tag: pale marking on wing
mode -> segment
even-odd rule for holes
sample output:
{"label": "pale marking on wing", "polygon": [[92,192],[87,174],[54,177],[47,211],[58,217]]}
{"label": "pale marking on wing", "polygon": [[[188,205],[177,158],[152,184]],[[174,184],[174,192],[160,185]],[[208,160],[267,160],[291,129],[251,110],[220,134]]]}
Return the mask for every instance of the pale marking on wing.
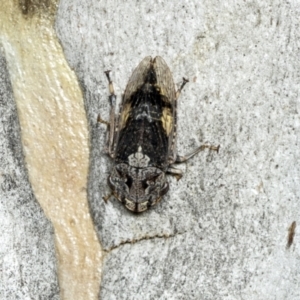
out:
{"label": "pale marking on wing", "polygon": [[173,116],[171,111],[170,108],[164,108],[163,110],[161,119],[163,127],[166,132],[166,133],[168,137],[171,131],[172,131],[173,125]]}

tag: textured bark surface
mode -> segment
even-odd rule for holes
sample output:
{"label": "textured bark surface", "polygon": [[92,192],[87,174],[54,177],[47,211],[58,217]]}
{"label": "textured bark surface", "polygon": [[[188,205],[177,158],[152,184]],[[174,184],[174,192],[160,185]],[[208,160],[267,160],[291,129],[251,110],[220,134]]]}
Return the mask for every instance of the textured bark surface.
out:
{"label": "textured bark surface", "polygon": [[53,227],[47,219],[35,197],[28,179],[28,175],[24,159],[20,134],[20,127],[7,66],[2,47],[0,49],[0,239],[1,243],[0,250],[0,299],[59,299],[59,290],[56,272],[56,261],[54,245]]}
{"label": "textured bark surface", "polygon": [[[231,1],[176,2],[172,1],[139,2],[135,1],[93,1],[89,2],[61,0],[56,21],[56,29],[68,61],[77,74],[83,89],[91,133],[91,154],[88,192],[92,215],[103,247],[107,251],[99,296],[103,299],[299,299],[299,252],[297,230],[292,247],[286,251],[288,228],[292,222],[299,219],[300,190],[299,185],[299,97],[300,67],[298,42],[300,37],[298,26],[300,11],[296,4],[277,1],[262,1],[250,3]],[[170,177],[170,192],[156,207],[141,215],[133,215],[114,199],[104,204],[101,198],[109,193],[106,181],[112,163],[104,154],[105,126],[96,122],[98,113],[108,120],[108,90],[104,71],[110,69],[117,94],[121,94],[134,67],[147,55],[161,55],[167,62],[178,84],[183,76],[191,79],[178,102],[179,131],[178,136],[178,152],[184,155],[200,143],[221,144],[219,155],[205,151],[181,167],[186,173],[180,182]]]}
{"label": "textured bark surface", "polygon": [[[41,0],[23,1],[4,1],[0,7],[0,46],[6,59],[8,72],[3,75],[7,82],[11,82],[14,98],[8,103],[5,99],[7,92],[3,90],[3,102],[5,106],[15,102],[17,110],[10,118],[16,122],[20,122],[20,140],[11,142],[16,149],[23,149],[27,174],[30,182],[24,182],[28,190],[32,190],[46,216],[37,215],[27,221],[33,221],[37,228],[45,223],[45,216],[49,219],[54,227],[45,228],[45,238],[56,232],[52,237],[55,241],[55,246],[50,238],[47,245],[49,248],[48,252],[43,252],[43,243],[36,245],[28,255],[36,255],[36,259],[43,259],[56,251],[56,271],[52,267],[51,272],[57,271],[61,299],[94,299],[98,297],[101,271],[101,249],[89,211],[87,196],[87,183],[89,160],[89,140],[88,129],[82,94],[75,73],[70,69],[54,31],[54,21],[56,4],[55,0]],[[38,277],[39,273],[30,280],[44,290],[37,290],[29,299],[51,299],[51,294],[46,295],[51,286],[51,277]],[[1,239],[0,248],[8,242],[7,238],[18,240],[19,229],[12,226],[12,230],[5,229]],[[14,170],[15,166],[11,164],[7,144],[3,144],[2,160],[0,166],[0,177],[2,173],[2,167],[6,164]],[[20,286],[14,280],[15,295],[18,295],[18,289],[22,290],[30,289],[25,279]],[[19,132],[4,131],[7,139],[12,139],[13,135],[19,136]],[[26,273],[34,272],[38,265],[32,265]],[[0,115],[1,121],[7,119],[7,111]],[[33,214],[29,208],[23,207],[24,213]],[[0,282],[6,287],[9,277]],[[9,250],[14,252],[15,244],[10,244]],[[21,208],[17,206],[11,208],[13,213]],[[8,214],[0,221],[7,222]],[[43,280],[42,286],[38,283]]]}
{"label": "textured bark surface", "polygon": [[[71,269],[66,268],[60,280],[65,283],[63,296],[67,299],[88,299],[245,299],[300,299],[300,255],[298,226],[291,245],[287,250],[288,230],[293,221],[300,225],[299,152],[300,123],[299,119],[300,56],[299,43],[300,35],[299,26],[300,10],[297,2],[267,1],[246,2],[238,1],[97,1],[61,0],[58,5],[55,28],[68,63],[77,76],[82,88],[90,132],[90,164],[87,189],[90,207],[97,233],[105,252],[101,286],[99,292],[100,252],[94,238],[88,239],[86,234],[76,235],[73,226],[80,229],[85,224],[91,224],[85,202],[73,201],[78,207],[71,212],[67,201],[59,201],[63,206],[48,202],[56,208],[48,211],[56,217],[54,223],[62,226],[70,244],[64,244],[64,238],[59,240],[68,261],[74,262]],[[65,106],[57,99],[70,99],[62,102],[72,108],[73,102],[68,90],[77,90],[76,77],[61,67],[66,63],[51,52],[56,48],[52,31],[42,26],[29,28],[36,20],[38,25],[46,25],[32,17],[48,11],[53,16],[55,8],[47,9],[51,1],[18,1],[27,23],[23,26],[13,18],[6,18],[15,29],[13,37],[1,33],[0,41],[5,47],[0,63],[0,229],[0,278],[0,299],[13,299],[16,295],[23,299],[57,299],[59,294],[54,253],[53,230],[36,201],[30,186],[23,158],[18,121],[10,84],[16,87],[21,107],[28,107],[29,100],[35,99],[39,105],[30,106],[29,111],[43,119],[41,111],[48,113],[50,124],[63,124],[52,129],[54,133],[61,129],[75,139],[77,134],[87,143],[86,134],[79,133],[72,124],[77,122],[87,124],[82,109],[76,114],[70,109],[64,114],[59,114]],[[107,120],[109,112],[107,82],[103,71],[110,70],[119,99],[134,68],[147,55],[160,55],[165,59],[173,74],[175,82],[179,84],[183,76],[190,79],[178,102],[178,151],[182,156],[202,143],[220,144],[220,154],[204,151],[185,164],[179,166],[185,173],[180,181],[170,177],[170,191],[156,207],[140,215],[132,215],[114,198],[106,204],[101,198],[109,193],[106,180],[111,168],[111,161],[104,153],[106,133],[105,125],[97,123],[97,114]],[[87,150],[83,166],[78,163],[63,164],[74,169],[69,172],[57,172],[71,175],[87,171]],[[80,183],[67,189],[70,194],[85,200],[84,184]],[[60,108],[54,114],[49,106],[40,105],[45,96]],[[39,168],[35,166],[36,176],[31,176],[43,182],[62,182],[55,175],[52,181],[40,176]],[[63,153],[80,148],[69,146],[68,139],[62,136]],[[94,267],[88,278],[82,265]],[[28,94],[22,93],[28,79],[31,84]],[[15,68],[7,72],[6,60]],[[30,149],[27,142],[23,144],[24,153]],[[41,37],[41,43],[34,44],[35,37]],[[32,127],[41,125],[32,118]],[[23,73],[23,66],[34,73]],[[84,256],[86,249],[95,255]],[[43,55],[39,54],[37,45],[41,45]],[[28,61],[27,54],[38,60]],[[76,212],[80,212],[84,218],[78,219]],[[45,92],[47,87],[55,96]],[[34,47],[24,49],[23,45],[30,45]],[[62,212],[63,219],[55,212]],[[60,74],[66,79],[60,81]],[[53,188],[54,192],[64,191]]]}

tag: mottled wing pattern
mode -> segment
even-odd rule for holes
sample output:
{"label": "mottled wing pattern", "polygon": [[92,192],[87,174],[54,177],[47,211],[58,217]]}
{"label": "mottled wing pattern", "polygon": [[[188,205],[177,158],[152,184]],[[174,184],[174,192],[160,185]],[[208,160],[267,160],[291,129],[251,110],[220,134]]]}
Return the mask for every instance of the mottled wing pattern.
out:
{"label": "mottled wing pattern", "polygon": [[175,85],[174,83],[172,74],[168,66],[162,58],[163,57],[157,56],[154,60],[154,69],[156,73],[157,79],[157,86],[159,86],[161,90],[161,94],[167,97],[168,101],[173,105],[174,102],[176,97]]}
{"label": "mottled wing pattern", "polygon": [[[134,71],[129,80],[121,103],[118,121],[118,148],[116,156],[119,160],[123,156],[129,155],[123,148],[125,147],[127,150],[133,146],[133,142],[138,143],[135,139],[139,139],[143,136],[147,136],[147,142],[144,138],[140,142],[140,144],[148,143],[149,149],[155,147],[157,142],[165,150],[153,152],[153,158],[152,162],[162,166],[168,163],[168,157],[173,157],[175,152],[176,122],[177,124],[176,111],[176,93],[173,78],[170,69],[162,58],[158,56],[153,59],[149,56],[144,58]],[[144,106],[151,110],[148,112],[144,111],[145,114],[149,113],[149,117],[152,118],[151,123],[146,127],[140,128],[139,119],[133,119],[134,112],[141,110],[141,114]],[[149,89],[149,96],[147,92],[148,87],[143,87],[151,77],[151,73],[154,73],[154,80],[150,84],[154,90]],[[147,105],[143,104],[143,101],[150,101]],[[158,114],[159,119],[155,119],[154,114]],[[140,135],[140,132],[145,132],[145,135]],[[155,101],[160,101],[160,103],[154,104]],[[139,99],[142,94],[143,100]],[[156,159],[158,155],[161,159]],[[130,119],[130,125],[127,123]],[[150,130],[148,134],[146,130]],[[165,160],[163,164],[161,160]],[[127,144],[131,141],[130,145]]]}
{"label": "mottled wing pattern", "polygon": [[149,69],[150,64],[152,60],[152,56],[147,56],[149,57],[145,57],[135,69],[132,74],[129,80],[124,93],[122,104],[124,105],[130,98],[132,94],[133,93],[144,83],[147,72]]}
{"label": "mottled wing pattern", "polygon": [[156,72],[157,80],[157,85],[159,86],[161,94],[165,96],[164,99],[170,103],[170,109],[165,109],[163,112],[163,116],[162,120],[164,128],[166,131],[168,138],[168,151],[169,157],[174,159],[176,152],[176,141],[177,119],[177,112],[176,93],[175,86],[172,74],[168,66],[164,60],[159,56],[157,56],[154,61],[154,68]]}

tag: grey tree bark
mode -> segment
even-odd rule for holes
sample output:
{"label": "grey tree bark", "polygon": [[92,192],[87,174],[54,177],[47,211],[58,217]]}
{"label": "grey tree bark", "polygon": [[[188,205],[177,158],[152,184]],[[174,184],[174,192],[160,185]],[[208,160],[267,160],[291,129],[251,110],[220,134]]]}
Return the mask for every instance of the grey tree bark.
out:
{"label": "grey tree bark", "polygon": [[[300,299],[300,255],[298,230],[296,225],[293,243],[287,248],[288,230],[293,221],[299,224],[300,211],[299,166],[299,84],[300,80],[299,23],[300,11],[297,2],[267,1],[246,2],[242,1],[149,1],[96,1],[60,0],[58,7],[55,28],[68,62],[77,75],[83,92],[90,133],[90,163],[87,193],[94,224],[105,255],[99,292],[99,299]],[[220,154],[205,151],[179,167],[185,172],[181,181],[169,177],[170,191],[159,204],[141,215],[134,215],[128,211],[115,198],[106,203],[101,198],[109,193],[106,180],[112,164],[104,152],[106,127],[97,123],[97,115],[108,119],[109,110],[107,82],[103,71],[110,70],[119,99],[134,68],[147,55],[161,55],[169,65],[177,84],[183,76],[190,79],[178,102],[178,152],[183,155],[203,143],[220,144]],[[36,201],[27,178],[19,134],[18,119],[4,55],[1,51],[0,56],[0,168],[0,226],[1,230],[0,263],[3,281],[0,285],[0,299],[13,299],[16,294],[22,299],[32,298],[59,299],[52,228]]]}
{"label": "grey tree bark", "polygon": [[[299,95],[299,33],[297,26],[300,12],[296,3],[261,1],[252,3],[225,1],[143,2],[103,1],[84,4],[80,1],[61,0],[55,27],[69,62],[76,72],[83,88],[91,131],[91,156],[88,194],[95,225],[103,248],[107,251],[100,290],[101,299],[299,299],[299,250],[296,233],[294,245],[287,251],[286,246],[289,224],[299,219]],[[191,81],[183,93],[178,105],[179,123],[178,144],[179,152],[184,153],[204,142],[221,145],[220,154],[204,152],[182,166],[186,174],[180,182],[170,178],[171,191],[160,204],[138,217],[128,212],[115,200],[104,203],[100,198],[109,192],[106,181],[111,165],[104,153],[105,127],[96,123],[98,113],[108,118],[108,91],[104,71],[110,68],[117,92],[121,94],[134,67],[146,55],[162,55],[169,65],[177,83],[185,75]]]}

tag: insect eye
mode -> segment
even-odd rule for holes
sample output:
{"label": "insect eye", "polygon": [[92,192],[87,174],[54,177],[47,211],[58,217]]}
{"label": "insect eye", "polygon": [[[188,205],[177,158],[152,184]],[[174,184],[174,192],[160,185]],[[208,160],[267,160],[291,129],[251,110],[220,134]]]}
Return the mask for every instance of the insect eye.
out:
{"label": "insect eye", "polygon": [[127,174],[126,170],[125,170],[121,168],[116,168],[116,170],[118,174],[121,178],[122,181],[125,182],[126,185],[130,188],[131,188],[133,181],[132,177]]}
{"label": "insect eye", "polygon": [[119,176],[121,177],[125,177],[126,176],[126,172],[121,168],[116,167],[116,170]]}

